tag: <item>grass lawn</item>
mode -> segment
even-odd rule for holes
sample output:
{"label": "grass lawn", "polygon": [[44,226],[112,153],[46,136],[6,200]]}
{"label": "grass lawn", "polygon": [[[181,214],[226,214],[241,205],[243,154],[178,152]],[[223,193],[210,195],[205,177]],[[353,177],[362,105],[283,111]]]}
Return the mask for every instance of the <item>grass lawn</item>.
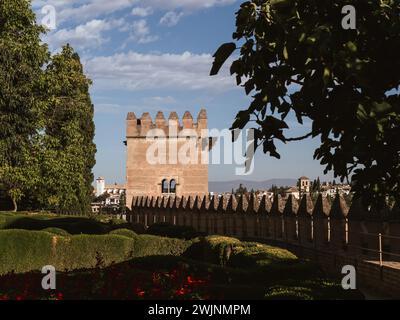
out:
{"label": "grass lawn", "polygon": [[[339,281],[329,278],[313,263],[299,259],[287,250],[253,242],[242,242],[237,239],[219,236],[198,236],[188,239],[193,230],[164,225],[160,225],[153,228],[157,235],[139,234],[120,221],[112,221],[72,217],[60,217],[49,215],[28,216],[23,214],[15,215],[6,213],[0,215],[0,299],[302,299],[360,299],[364,297],[357,291],[346,291],[341,288]],[[39,272],[44,265],[54,265],[57,270],[57,290],[45,291],[40,287],[43,275]],[[161,236],[171,234],[182,239]]]}

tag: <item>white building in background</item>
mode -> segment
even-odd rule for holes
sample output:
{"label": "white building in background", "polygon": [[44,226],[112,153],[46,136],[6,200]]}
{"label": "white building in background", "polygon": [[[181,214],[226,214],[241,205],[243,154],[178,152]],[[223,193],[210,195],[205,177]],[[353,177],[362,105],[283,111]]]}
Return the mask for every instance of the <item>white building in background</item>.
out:
{"label": "white building in background", "polygon": [[104,177],[100,177],[96,179],[95,195],[97,198],[104,195],[105,197],[100,201],[98,201],[92,204],[92,211],[97,214],[100,210],[104,209],[108,211],[115,211],[119,209],[120,202],[121,200],[121,196],[125,194],[126,190],[126,186],[116,183],[112,185],[106,185]]}
{"label": "white building in background", "polygon": [[96,197],[98,197],[103,194],[104,194],[105,190],[105,179],[102,177],[100,177],[96,179]]}
{"label": "white building in background", "polygon": [[349,195],[351,192],[351,186],[346,184],[341,184],[335,185],[329,184],[325,184],[321,186],[321,192],[323,196],[327,196],[334,197],[338,194],[341,195]]}
{"label": "white building in background", "polygon": [[290,197],[288,196],[293,195],[295,199],[300,199],[300,195],[299,188],[297,186],[294,186],[290,187],[290,188],[286,190],[285,195],[286,197]]}
{"label": "white building in background", "polygon": [[311,182],[309,178],[304,176],[303,176],[299,178],[299,189],[300,193],[309,193],[310,191],[311,186]]}

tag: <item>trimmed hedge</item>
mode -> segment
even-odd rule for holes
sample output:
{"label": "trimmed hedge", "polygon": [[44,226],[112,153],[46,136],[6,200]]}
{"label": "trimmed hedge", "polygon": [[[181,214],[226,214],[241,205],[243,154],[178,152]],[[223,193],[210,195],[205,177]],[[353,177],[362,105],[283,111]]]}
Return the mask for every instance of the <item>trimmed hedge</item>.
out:
{"label": "trimmed hedge", "polygon": [[109,234],[114,235],[118,235],[123,236],[134,239],[138,236],[134,231],[124,228],[120,229],[117,229],[110,232]]}
{"label": "trimmed hedge", "polygon": [[[20,212],[16,213],[10,212],[0,212],[0,229],[4,229],[15,222],[16,221],[20,219],[30,217],[29,213]],[[56,215],[48,214],[35,214],[34,217],[37,220],[47,220],[58,217]]]}
{"label": "trimmed hedge", "polygon": [[185,257],[193,259],[199,259],[211,263],[223,266],[228,266],[236,268],[240,268],[259,267],[269,265],[273,263],[281,263],[298,261],[298,258],[287,250],[258,243],[250,242],[242,242],[235,238],[220,236],[207,236],[209,237],[200,238],[193,241],[193,245],[185,252]]}
{"label": "trimmed hedge", "polygon": [[235,246],[233,252],[229,261],[229,266],[240,268],[245,267],[256,267],[267,266],[277,262],[282,263],[298,261],[298,259],[295,255],[284,249],[279,248],[266,245],[258,243],[248,242],[242,242],[241,244]]}
{"label": "trimmed hedge", "polygon": [[41,270],[42,267],[52,263],[52,246],[51,246],[54,235],[46,232],[19,230],[0,230],[0,276],[14,271],[16,273],[21,273],[33,270]]}
{"label": "trimmed hedge", "polygon": [[285,281],[281,284],[270,287],[265,294],[264,298],[268,300],[325,300],[334,298],[338,299],[344,299],[363,300],[364,298],[363,294],[356,290],[343,290],[343,289],[339,282],[335,282],[331,279],[317,278],[313,280],[294,281],[293,279]]}
{"label": "trimmed hedge", "polygon": [[53,214],[39,213],[41,214],[31,213],[26,213],[20,212],[16,213],[0,212],[0,229],[14,229],[37,230],[37,231],[52,228],[57,228],[62,229],[71,234],[106,234],[110,231],[117,229],[124,228],[132,230],[138,233],[144,233],[145,230],[143,226],[133,225],[123,220],[108,216],[95,216],[85,217],[63,216]]}
{"label": "trimmed hedge", "polygon": [[157,223],[151,225],[146,231],[147,234],[149,234],[166,237],[184,239],[188,240],[204,235],[203,233],[196,231],[193,227],[187,226],[181,226],[173,225],[169,223]]}
{"label": "trimmed hedge", "polygon": [[59,270],[73,270],[82,268],[103,267],[128,260],[134,257],[134,240],[124,236],[114,235],[78,235],[70,237],[58,237],[55,247],[55,253],[53,256],[54,266]]}
{"label": "trimmed hedge", "polygon": [[101,235],[81,235],[61,236],[43,231],[13,230],[0,230],[0,274],[6,274],[11,272],[20,273],[41,269],[44,265],[54,265],[57,270],[64,271],[84,268],[103,267],[116,263],[125,261],[135,257],[142,257],[150,255],[180,255],[190,246],[191,242],[178,239],[164,238],[148,235],[141,235],[133,237],[127,237],[128,232],[132,236],[129,230],[120,230],[116,233],[123,233],[124,235],[113,234]]}
{"label": "trimmed hedge", "polygon": [[57,235],[64,236],[70,236],[70,234],[66,231],[60,228],[52,227],[51,228],[47,228],[40,231],[46,232]]}
{"label": "trimmed hedge", "polygon": [[176,256],[184,253],[192,243],[190,241],[180,240],[182,239],[166,238],[157,236],[149,235],[140,235],[135,238],[135,245],[134,247],[135,257],[141,257],[153,255],[172,255]]}
{"label": "trimmed hedge", "polygon": [[6,226],[5,225],[5,229],[14,229],[37,230],[41,230],[53,227],[62,229],[66,231],[71,234],[105,234],[109,231],[106,224],[104,224],[93,219],[72,217],[62,218],[47,219],[43,220],[36,217],[35,218],[27,217],[23,217],[13,221]]}

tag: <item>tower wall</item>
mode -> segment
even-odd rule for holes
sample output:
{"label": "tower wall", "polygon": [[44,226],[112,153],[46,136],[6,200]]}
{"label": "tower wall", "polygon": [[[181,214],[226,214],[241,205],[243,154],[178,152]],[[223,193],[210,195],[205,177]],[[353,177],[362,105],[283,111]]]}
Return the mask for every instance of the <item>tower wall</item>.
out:
{"label": "tower wall", "polygon": [[[203,159],[208,159],[208,138],[201,129],[207,129],[207,117],[205,109],[200,111],[196,124],[190,112],[186,112],[181,122],[176,113],[172,112],[167,121],[160,111],[153,122],[149,114],[145,113],[138,119],[134,113],[129,113],[127,119],[127,161],[126,172],[127,204],[130,208],[133,196],[159,196],[173,194],[180,196],[208,195],[208,164]],[[163,192],[162,187],[163,179],[170,183],[173,179],[176,184],[176,192]],[[178,151],[182,154],[183,147],[191,157],[186,157],[186,161],[190,160],[189,163],[182,163]],[[148,154],[154,155],[159,161],[155,164],[148,160]]]}
{"label": "tower wall", "polygon": [[96,195],[97,197],[103,194],[104,194],[105,190],[105,182],[104,178],[101,178],[101,177],[96,180]]}

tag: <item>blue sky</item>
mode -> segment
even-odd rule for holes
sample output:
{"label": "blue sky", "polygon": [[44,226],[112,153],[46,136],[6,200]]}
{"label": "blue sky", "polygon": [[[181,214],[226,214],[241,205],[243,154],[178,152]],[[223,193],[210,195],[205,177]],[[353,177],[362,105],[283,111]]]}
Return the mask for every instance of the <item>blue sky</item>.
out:
{"label": "blue sky", "polygon": [[[96,157],[97,163],[94,169],[95,176],[104,176],[108,182],[125,182],[125,119],[128,111],[134,111],[138,117],[144,112],[150,112],[153,118],[158,110],[163,110],[167,118],[170,111],[177,111],[180,116],[188,109],[196,117],[201,108],[207,108],[210,128],[229,128],[237,112],[242,109],[246,109],[250,101],[242,89],[237,87],[234,78],[229,76],[227,64],[218,77],[209,77],[213,54],[220,44],[230,41],[235,24],[235,14],[241,1],[230,0],[34,0],[33,4],[39,21],[42,17],[41,10],[45,5],[52,5],[56,9],[57,27],[44,37],[52,52],[57,52],[63,44],[70,43],[80,55],[86,71],[94,83],[91,89],[92,100],[95,106],[96,142],[98,151]],[[278,146],[283,159],[277,160],[258,152],[255,161],[255,170],[250,176],[235,176],[234,167],[229,165],[211,165],[209,176],[210,181],[222,181],[238,179],[261,180],[273,178],[296,178],[302,175],[332,180],[331,176],[323,177],[323,168],[311,157],[320,140],[315,139]],[[292,117],[288,122],[292,129],[290,136],[296,136],[309,132],[309,124],[300,128]]]}

